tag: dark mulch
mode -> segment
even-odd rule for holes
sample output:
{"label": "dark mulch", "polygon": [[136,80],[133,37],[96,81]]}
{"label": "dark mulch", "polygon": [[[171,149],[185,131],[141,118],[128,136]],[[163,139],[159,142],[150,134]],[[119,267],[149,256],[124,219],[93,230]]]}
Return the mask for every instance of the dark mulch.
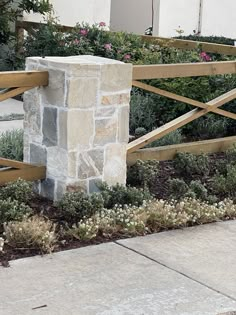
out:
{"label": "dark mulch", "polygon": [[150,191],[154,194],[156,198],[165,200],[169,198],[168,187],[168,181],[169,179],[178,178],[183,178],[186,182],[190,182],[192,180],[200,180],[202,183],[207,185],[211,180],[212,176],[215,174],[216,168],[216,164],[221,160],[225,158],[225,154],[223,153],[216,153],[214,154],[210,154],[208,155],[210,159],[210,167],[209,174],[204,176],[204,177],[197,175],[196,175],[191,178],[187,177],[182,174],[181,175],[177,173],[174,167],[174,162],[172,161],[160,161],[159,168],[159,172],[155,179],[154,180],[150,188]]}

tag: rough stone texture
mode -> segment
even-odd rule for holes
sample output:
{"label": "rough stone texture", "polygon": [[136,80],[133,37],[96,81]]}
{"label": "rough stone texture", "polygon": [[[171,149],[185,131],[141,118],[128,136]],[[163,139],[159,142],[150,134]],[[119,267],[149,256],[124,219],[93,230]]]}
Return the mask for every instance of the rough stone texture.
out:
{"label": "rough stone texture", "polygon": [[45,147],[31,143],[30,146],[30,163],[35,164],[42,165],[46,165],[47,163],[47,152],[45,148]]}
{"label": "rough stone texture", "polygon": [[111,117],[115,114],[116,110],[116,107],[114,106],[110,107],[98,107],[95,112],[95,116],[97,117],[104,118]]}
{"label": "rough stone texture", "polygon": [[124,144],[110,144],[106,146],[105,153],[104,175],[103,180],[107,182],[111,185],[115,185],[116,183],[125,184],[126,182],[126,145]]}
{"label": "rough stone texture", "polygon": [[25,119],[25,123],[24,128],[29,129],[28,132],[32,135],[42,136],[41,135],[41,110],[40,105],[41,105],[39,96],[38,89],[34,89],[31,91],[29,91],[24,94],[24,103]]}
{"label": "rough stone texture", "polygon": [[57,145],[58,138],[57,125],[57,110],[58,109],[54,108],[45,107],[43,113],[43,144],[47,146],[48,147]]}
{"label": "rough stone texture", "polygon": [[67,141],[68,149],[71,150],[82,150],[87,149],[91,147],[91,144],[94,133],[94,112],[90,110],[91,111],[80,110],[76,110],[74,111],[72,110],[68,112],[67,133],[68,136]]}
{"label": "rough stone texture", "polygon": [[79,154],[78,163],[78,178],[81,179],[86,179],[92,177],[101,176],[103,171],[104,161],[104,150],[102,149],[95,149],[97,150],[92,150],[83,152]]}
{"label": "rough stone texture", "polygon": [[103,119],[97,119],[95,122],[95,134],[94,145],[97,146],[102,146],[108,143],[112,143],[116,142],[117,133],[118,129],[117,121],[117,117],[113,116],[111,118]]}
{"label": "rough stone texture", "polygon": [[100,178],[96,178],[94,179],[90,179],[89,182],[89,193],[99,192],[100,191],[97,185],[98,184],[102,182],[102,179]]}
{"label": "rough stone texture", "polygon": [[48,179],[42,181],[41,184],[41,190],[40,192],[42,196],[47,198],[50,199],[54,199],[55,195],[55,180],[50,178],[46,178]]}
{"label": "rough stone texture", "polygon": [[[215,315],[236,310],[236,301],[226,296],[223,292],[219,292],[184,275],[169,269],[144,256],[113,243],[106,243],[57,253],[50,255],[33,257],[10,262],[11,268],[0,268],[1,297],[0,302],[0,315],[7,315],[127,315]],[[184,250],[178,258],[182,261],[186,260]],[[138,239],[141,244],[147,238],[143,237]],[[46,308],[32,309],[46,304]],[[165,248],[166,242],[162,243],[162,248]],[[181,242],[175,246],[181,248]],[[224,248],[221,255],[224,260]],[[203,241],[208,241],[207,234]],[[216,242],[215,240],[212,245],[214,249]],[[208,269],[207,263],[204,269]]]}
{"label": "rough stone texture", "polygon": [[47,168],[47,179],[38,187],[42,195],[55,200],[60,199],[66,191],[81,191],[90,192],[97,191],[96,181],[107,181],[108,184],[125,183],[126,179],[126,145],[128,141],[128,122],[130,94],[132,78],[132,65],[109,59],[91,56],[74,56],[70,57],[47,57],[43,58],[33,57],[27,59],[27,69],[49,70],[49,86],[34,89],[26,94],[24,107],[25,111],[25,136],[24,160],[36,163],[45,164]]}
{"label": "rough stone texture", "polygon": [[63,71],[45,68],[41,68],[41,70],[45,70],[49,71],[49,85],[43,89],[42,90],[42,101],[44,105],[52,105],[60,107],[65,105],[65,72]]}
{"label": "rough stone texture", "polygon": [[101,72],[101,90],[104,92],[116,92],[125,90],[129,90],[132,85],[132,65],[130,64],[118,64],[114,67],[112,64],[103,66]]}
{"label": "rough stone texture", "polygon": [[88,79],[84,78],[82,79],[72,79],[68,81],[67,94],[67,98],[66,105],[70,108],[88,108],[95,107],[97,102],[98,86],[98,79],[92,79],[94,78]]}
{"label": "rough stone texture", "polygon": [[67,183],[66,187],[67,186],[66,190],[69,192],[74,192],[79,191],[87,193],[88,191],[88,184],[87,180],[76,180],[78,181],[73,181],[67,182]]}
{"label": "rough stone texture", "polygon": [[118,121],[119,122],[118,129],[118,141],[121,143],[128,143],[129,139],[129,106],[124,106],[120,108],[119,111],[118,116],[119,114]]}
{"label": "rough stone texture", "polygon": [[130,101],[130,93],[123,93],[121,94],[103,95],[101,99],[101,104],[104,105],[115,105],[128,104]]}
{"label": "rough stone texture", "polygon": [[68,154],[66,150],[56,147],[52,147],[47,149],[47,176],[66,180],[66,179],[68,175]]}

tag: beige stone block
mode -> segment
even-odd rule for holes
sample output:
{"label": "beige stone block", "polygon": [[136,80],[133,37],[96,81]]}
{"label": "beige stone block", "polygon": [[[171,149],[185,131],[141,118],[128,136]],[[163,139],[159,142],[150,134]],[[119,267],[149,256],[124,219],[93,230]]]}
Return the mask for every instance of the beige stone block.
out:
{"label": "beige stone block", "polygon": [[105,181],[110,185],[114,185],[118,183],[121,184],[125,184],[126,182],[126,168],[127,170],[126,161],[126,145],[124,144],[110,144],[106,146],[105,151],[105,159],[103,177],[103,181]]}
{"label": "beige stone block", "polygon": [[92,177],[97,177],[102,175],[104,163],[104,150],[102,149],[93,149],[95,150],[86,151],[79,154],[78,161],[78,178],[80,179],[84,179]]}
{"label": "beige stone block", "polygon": [[68,147],[68,111],[66,110],[59,110],[58,116],[59,122],[59,140],[58,138],[59,147],[62,148],[67,149]]}
{"label": "beige stone block", "polygon": [[56,178],[63,179],[61,178],[66,178],[68,175],[68,154],[66,150],[58,148],[59,147],[51,147],[47,148],[47,177]]}
{"label": "beige stone block", "polygon": [[76,110],[72,110],[67,113],[68,114],[67,129],[67,147],[69,150],[84,149],[89,149],[91,145],[94,135],[94,115],[93,111]]}
{"label": "beige stone block", "polygon": [[94,78],[84,78],[80,79],[70,79],[67,83],[67,91],[66,106],[69,108],[88,108],[95,107],[97,103],[98,95],[98,79]]}
{"label": "beige stone block", "polygon": [[98,117],[104,118],[111,117],[115,114],[116,110],[116,107],[115,106],[111,107],[110,106],[108,107],[98,107],[95,112],[95,116]]}
{"label": "beige stone block", "polygon": [[38,89],[34,89],[34,90],[24,94],[24,101],[23,105],[25,113],[24,120],[24,124],[31,136],[32,135],[40,136],[42,135],[41,126],[41,115],[42,117],[41,110],[41,106],[40,97]]}
{"label": "beige stone block", "polygon": [[106,92],[113,92],[131,89],[132,83],[132,65],[130,64],[105,64],[107,65],[102,65],[101,76],[101,91]]}
{"label": "beige stone block", "polygon": [[105,95],[101,96],[101,105],[114,105],[129,104],[130,102],[130,93],[123,93],[119,94]]}
{"label": "beige stone block", "polygon": [[129,106],[125,106],[120,108],[119,107],[118,118],[118,142],[121,143],[125,143],[127,144],[129,140]]}
{"label": "beige stone block", "polygon": [[97,119],[95,122],[95,132],[94,145],[97,146],[101,146],[110,143],[116,142],[116,140],[118,129],[118,122],[117,115],[113,115],[111,118]]}
{"label": "beige stone block", "polygon": [[88,191],[88,181],[86,180],[78,180],[74,181],[67,181],[66,186],[67,193],[68,192],[83,192],[87,193]]}
{"label": "beige stone block", "polygon": [[77,176],[77,152],[69,152],[68,155],[68,176],[74,178],[78,177]]}
{"label": "beige stone block", "polygon": [[[49,73],[49,85],[46,87],[41,88],[42,100],[43,104],[46,105],[54,105],[60,107],[66,106],[65,105],[65,72],[63,71],[52,69],[47,69]],[[41,69],[41,70],[45,70],[46,69]]]}

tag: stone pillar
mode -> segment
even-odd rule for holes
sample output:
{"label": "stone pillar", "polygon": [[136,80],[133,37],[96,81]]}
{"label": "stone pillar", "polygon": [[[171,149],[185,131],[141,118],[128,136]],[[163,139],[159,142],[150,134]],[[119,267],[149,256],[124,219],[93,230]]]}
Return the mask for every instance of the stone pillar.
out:
{"label": "stone pillar", "polygon": [[109,59],[91,56],[76,56],[72,57],[49,57],[43,58],[37,57],[27,58],[27,70],[49,70],[49,86],[37,88],[25,93],[24,100],[25,117],[24,126],[24,162],[46,165],[47,169],[47,179],[39,183],[37,187],[40,194],[50,199],[59,200],[66,191],[84,191],[88,193],[97,191],[96,182],[105,181],[111,185],[118,183],[125,184],[126,180],[126,147],[129,136],[129,109],[130,93],[132,82],[132,65]]}

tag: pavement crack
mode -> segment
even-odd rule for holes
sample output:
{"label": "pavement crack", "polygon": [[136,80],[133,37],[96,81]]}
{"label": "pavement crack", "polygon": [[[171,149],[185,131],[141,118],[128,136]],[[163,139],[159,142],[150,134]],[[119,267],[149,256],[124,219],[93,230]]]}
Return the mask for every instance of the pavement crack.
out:
{"label": "pavement crack", "polygon": [[211,290],[228,298],[236,302],[236,298],[233,297],[212,287],[182,272],[174,268],[169,266],[166,264],[162,262],[152,258],[138,251],[123,244],[119,243],[119,241],[114,241],[115,244],[120,246],[149,260],[166,268],[174,272],[179,274],[188,279],[205,287]]}

